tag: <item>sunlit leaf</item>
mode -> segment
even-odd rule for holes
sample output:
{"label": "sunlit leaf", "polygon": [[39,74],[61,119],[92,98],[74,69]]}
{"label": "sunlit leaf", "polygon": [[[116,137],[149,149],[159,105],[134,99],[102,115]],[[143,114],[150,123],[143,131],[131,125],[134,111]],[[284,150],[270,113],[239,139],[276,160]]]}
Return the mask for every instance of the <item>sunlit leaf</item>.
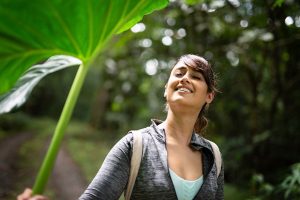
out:
{"label": "sunlit leaf", "polygon": [[282,4],[286,1],[284,0],[275,0],[275,2],[273,4],[273,8],[282,6]]}
{"label": "sunlit leaf", "polygon": [[157,9],[160,9],[167,5],[168,0],[108,0],[76,0],[70,1],[54,0],[50,1],[46,0],[31,0],[30,2],[22,0],[1,0],[0,5],[0,94],[9,90],[21,75],[33,65],[54,55],[68,55],[79,58],[84,63],[88,63],[102,51],[107,41],[115,34],[124,31],[139,21],[145,15]]}
{"label": "sunlit leaf", "polygon": [[184,0],[185,3],[189,5],[193,5],[202,3],[206,2],[210,2],[209,1],[201,0]]}
{"label": "sunlit leaf", "polygon": [[14,109],[20,107],[24,103],[25,103],[31,92],[33,88],[37,85],[39,81],[47,75],[65,68],[73,66],[77,66],[82,63],[79,59],[69,56],[64,56],[54,56],[48,59],[45,63],[41,64],[35,65],[28,70],[17,82],[14,88],[4,95],[0,96],[0,114],[9,112]]}

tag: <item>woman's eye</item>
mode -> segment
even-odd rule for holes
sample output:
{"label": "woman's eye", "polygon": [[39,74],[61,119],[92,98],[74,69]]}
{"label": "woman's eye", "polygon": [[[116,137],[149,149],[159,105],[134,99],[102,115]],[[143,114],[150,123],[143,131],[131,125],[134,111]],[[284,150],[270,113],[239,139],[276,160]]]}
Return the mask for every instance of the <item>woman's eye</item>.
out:
{"label": "woman's eye", "polygon": [[177,77],[181,77],[183,74],[180,72],[176,72],[178,73],[175,73],[176,78]]}
{"label": "woman's eye", "polygon": [[199,80],[201,80],[201,77],[199,76],[192,76],[192,78]]}

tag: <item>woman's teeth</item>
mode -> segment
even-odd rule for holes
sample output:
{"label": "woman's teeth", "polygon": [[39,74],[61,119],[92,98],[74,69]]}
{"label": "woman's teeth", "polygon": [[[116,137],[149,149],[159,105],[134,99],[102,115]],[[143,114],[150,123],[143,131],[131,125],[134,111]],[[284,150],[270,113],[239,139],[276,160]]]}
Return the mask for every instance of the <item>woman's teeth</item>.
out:
{"label": "woman's teeth", "polygon": [[181,92],[191,92],[189,89],[185,88],[179,88],[178,91]]}

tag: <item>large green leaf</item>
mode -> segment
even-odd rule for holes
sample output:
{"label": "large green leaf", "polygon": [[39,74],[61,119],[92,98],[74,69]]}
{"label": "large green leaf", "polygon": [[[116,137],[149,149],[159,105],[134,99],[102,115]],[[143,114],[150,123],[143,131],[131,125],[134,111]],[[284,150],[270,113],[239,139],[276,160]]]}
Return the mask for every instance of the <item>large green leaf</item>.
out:
{"label": "large green leaf", "polygon": [[29,1],[19,0],[0,0],[0,7],[0,94],[9,90],[20,76],[29,68],[34,64],[56,54],[73,56],[80,59],[84,63],[91,62],[101,51],[106,43],[114,34],[119,33],[129,28],[140,20],[145,15],[157,9],[160,9],[167,5],[167,0],[74,0],[70,1],[56,0],[33,0]]}
{"label": "large green leaf", "polygon": [[17,82],[15,86],[7,93],[1,96],[0,97],[0,114],[10,112],[10,111],[19,107],[27,100],[33,89],[38,83],[41,79],[50,74],[68,67],[74,66],[78,66],[82,64],[80,60],[70,56],[56,55],[58,56],[53,56],[49,58],[46,62],[32,66]]}
{"label": "large green leaf", "polygon": [[[33,65],[55,55],[71,56],[80,59],[78,63],[70,62],[62,67],[65,67],[81,63],[68,96],[43,163],[40,169],[33,189],[35,193],[42,193],[45,187],[57,154],[66,128],[69,121],[81,88],[90,65],[97,56],[102,50],[107,41],[115,34],[125,31],[141,19],[144,15],[161,8],[167,5],[167,0],[74,0],[70,1],[58,0],[31,0],[30,2],[22,0],[0,0],[0,94],[8,91],[12,86],[22,75],[27,70]],[[58,67],[50,60],[40,66],[48,66],[49,62],[53,68]],[[20,87],[27,82],[22,79]],[[39,80],[42,78],[36,75],[35,80]],[[50,67],[46,71],[56,71]],[[28,91],[32,91],[32,86]],[[11,98],[8,94],[7,99]],[[35,85],[38,82],[33,81]],[[26,73],[23,77],[27,77]],[[5,101],[5,98],[0,101]]]}

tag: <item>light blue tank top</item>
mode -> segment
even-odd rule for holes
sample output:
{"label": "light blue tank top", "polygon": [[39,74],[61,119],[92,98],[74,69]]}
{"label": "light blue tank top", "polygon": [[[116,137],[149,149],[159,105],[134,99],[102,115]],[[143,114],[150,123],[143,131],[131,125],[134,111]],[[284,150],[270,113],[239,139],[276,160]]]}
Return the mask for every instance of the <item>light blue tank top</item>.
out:
{"label": "light blue tank top", "polygon": [[197,179],[192,181],[188,180],[186,180],[180,177],[173,171],[169,168],[170,174],[173,184],[175,188],[176,193],[178,200],[191,200],[194,198],[201,187],[203,183],[203,176]]}

